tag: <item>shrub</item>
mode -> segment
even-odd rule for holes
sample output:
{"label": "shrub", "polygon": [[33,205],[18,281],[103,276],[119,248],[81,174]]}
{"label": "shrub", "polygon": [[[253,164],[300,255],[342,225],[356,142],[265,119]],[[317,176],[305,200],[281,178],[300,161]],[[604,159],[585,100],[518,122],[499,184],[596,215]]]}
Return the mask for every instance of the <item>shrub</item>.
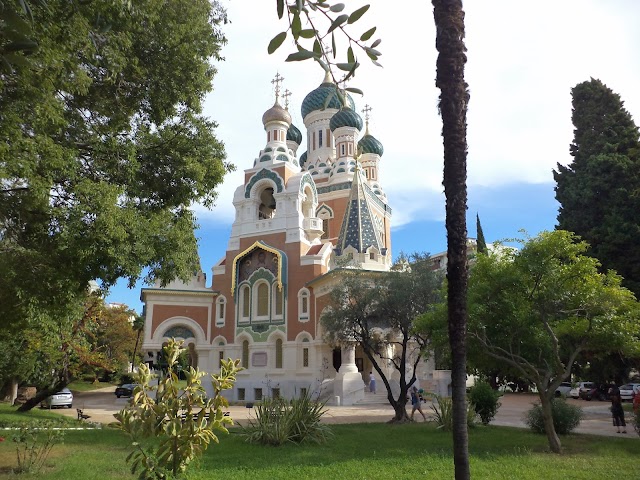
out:
{"label": "shrub", "polygon": [[474,407],[475,411],[480,418],[483,425],[488,425],[493,419],[497,411],[501,404],[498,399],[500,398],[501,394],[491,388],[491,386],[486,381],[479,381],[470,389],[469,396],[469,401]]}
{"label": "shrub", "polygon": [[[574,405],[568,404],[564,398],[555,398],[551,400],[553,423],[557,434],[568,434],[577,427],[584,416],[582,408]],[[544,434],[545,430],[541,404],[535,404],[530,410],[525,413],[524,421],[534,432]]]}
{"label": "shrub", "polygon": [[[438,395],[433,395],[436,401],[431,406],[431,408],[434,413],[434,419],[438,429],[442,429],[444,431],[451,431],[453,426],[453,409],[452,407],[453,403],[451,397],[442,397]],[[471,402],[467,406],[467,423],[468,427],[475,427],[475,421],[476,413]]]}
{"label": "shrub", "polygon": [[[184,473],[189,463],[205,450],[211,441],[218,443],[218,438],[213,430],[228,433],[225,425],[234,424],[230,417],[225,417],[222,408],[228,406],[227,400],[221,395],[222,391],[232,388],[239,369],[239,361],[228,360],[222,362],[220,374],[212,374],[214,397],[208,400],[200,379],[207,374],[191,367],[186,371],[187,383],[183,389],[179,388],[177,374],[177,358],[183,350],[182,343],[171,339],[164,351],[167,362],[167,375],[155,386],[150,385],[156,375],[151,374],[147,365],[141,364],[135,381],[141,385],[136,390],[128,406],[114,416],[120,421],[120,428],[130,435],[132,451],[127,458],[133,474],[140,470],[139,479],[159,479]],[[150,394],[155,391],[155,398]]]}
{"label": "shrub", "polygon": [[327,425],[321,423],[321,418],[326,412],[324,403],[313,401],[308,393],[297,398],[289,400],[281,398],[265,398],[260,404],[255,407],[256,420],[249,420],[247,427],[242,427],[242,434],[248,443],[257,444],[279,446],[285,443],[324,443],[332,433]]}
{"label": "shrub", "polygon": [[639,408],[634,411],[632,419],[633,425],[635,429],[639,436],[640,436],[640,408]]}
{"label": "shrub", "polygon": [[17,462],[17,473],[38,473],[42,468],[51,450],[56,443],[62,442],[64,436],[64,432],[51,423],[43,422],[33,422],[32,424],[21,426],[18,431],[13,437],[13,442],[16,442]]}

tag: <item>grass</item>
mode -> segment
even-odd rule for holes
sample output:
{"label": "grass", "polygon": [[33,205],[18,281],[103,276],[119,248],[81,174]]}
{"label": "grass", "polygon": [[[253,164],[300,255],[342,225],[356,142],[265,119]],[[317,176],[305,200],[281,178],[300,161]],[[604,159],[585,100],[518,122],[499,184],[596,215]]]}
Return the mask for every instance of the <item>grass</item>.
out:
{"label": "grass", "polygon": [[[212,445],[202,458],[188,470],[187,480],[202,480],[216,478],[239,480],[258,478],[281,479],[380,479],[453,478],[452,435],[436,430],[433,425],[420,423],[407,425],[367,424],[333,425],[334,435],[328,443],[321,445],[286,445],[278,448],[249,445],[236,433],[221,437],[220,445]],[[561,437],[564,448],[562,456],[548,453],[546,438],[523,429],[490,426],[473,428],[468,435],[472,478],[485,479],[561,479],[624,478],[640,454],[640,439],[631,433],[626,439],[573,434]],[[46,469],[39,475],[11,475],[10,469],[15,463],[15,452],[9,438],[0,444],[0,476],[18,479],[66,480],[73,478],[91,480],[134,479],[125,462],[128,440],[119,430],[68,431],[64,443],[54,447]],[[0,436],[11,436],[0,430]]]}
{"label": "grass", "polygon": [[91,391],[107,387],[114,387],[115,388],[116,384],[107,382],[89,382],[78,380],[69,383],[68,388],[73,392],[84,392]]}
{"label": "grass", "polygon": [[[18,413],[17,408],[6,403],[0,403],[0,428],[9,426],[13,427],[18,426],[36,421],[51,421],[57,424],[77,427],[79,423],[75,418],[68,417],[54,412],[47,409],[34,408],[28,412],[24,413]],[[0,430],[0,436],[3,436],[2,432]]]}

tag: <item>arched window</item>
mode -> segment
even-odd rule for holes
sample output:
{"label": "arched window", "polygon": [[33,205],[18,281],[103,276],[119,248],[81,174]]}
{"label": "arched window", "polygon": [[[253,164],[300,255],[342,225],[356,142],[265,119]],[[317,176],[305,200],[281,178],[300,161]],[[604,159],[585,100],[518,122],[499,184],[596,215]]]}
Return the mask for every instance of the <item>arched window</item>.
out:
{"label": "arched window", "polygon": [[248,321],[250,316],[250,289],[248,285],[243,285],[240,290],[239,296],[240,298],[240,320]]}
{"label": "arched window", "polygon": [[268,282],[262,281],[254,286],[255,292],[255,300],[256,318],[261,319],[268,319],[269,315],[269,287]]}
{"label": "arched window", "polygon": [[273,285],[272,289],[273,291],[273,319],[281,319],[283,315],[283,289],[278,289],[277,285]]}
{"label": "arched window", "polygon": [[303,344],[302,353],[302,368],[309,367],[310,363],[309,356],[309,350],[310,350],[308,346],[309,344],[309,339],[305,337],[305,338],[302,339]]}
{"label": "arched window", "polygon": [[244,340],[242,344],[242,354],[241,365],[243,368],[248,369],[249,367],[249,344],[248,340]]}
{"label": "arched window", "polygon": [[226,299],[224,296],[219,296],[216,301],[216,311],[215,322],[216,326],[224,326],[225,321]]}
{"label": "arched window", "polygon": [[298,315],[300,321],[309,321],[309,290],[304,288],[299,291],[298,296]]}
{"label": "arched window", "polygon": [[275,368],[279,368],[279,369],[283,368],[283,343],[282,339],[278,339],[276,340],[275,349]]}

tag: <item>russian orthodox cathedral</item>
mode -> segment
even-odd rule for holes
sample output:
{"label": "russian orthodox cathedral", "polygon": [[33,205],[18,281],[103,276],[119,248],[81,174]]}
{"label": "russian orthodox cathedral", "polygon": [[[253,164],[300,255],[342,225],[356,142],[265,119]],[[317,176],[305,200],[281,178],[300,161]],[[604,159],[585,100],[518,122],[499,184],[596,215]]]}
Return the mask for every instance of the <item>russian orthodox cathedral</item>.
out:
{"label": "russian orthodox cathedral", "polygon": [[221,359],[240,359],[244,370],[239,373],[233,391],[228,393],[229,401],[252,402],[270,396],[294,397],[304,393],[323,392],[331,400],[346,406],[362,399],[371,366],[368,359],[354,346],[333,347],[324,342],[320,318],[329,301],[329,293],[339,276],[331,273],[337,266],[348,262],[366,270],[387,271],[391,268],[391,209],[378,177],[384,147],[369,131],[369,106],[364,107],[365,122],[358,113],[352,97],[344,92],[344,106],[337,88],[327,75],[322,84],[305,96],[301,106],[307,150],[299,153],[304,134],[293,124],[288,108],[288,91],[283,94],[285,106],[280,103],[280,75],[275,78],[275,103],[262,116],[266,141],[252,165],[246,165],[243,184],[238,186],[233,197],[235,215],[226,252],[212,268],[212,284],[206,287],[206,276],[200,271],[188,284],[177,280],[164,287],[143,288],[146,322],[143,350],[148,362],[157,364],[159,352],[170,337],[184,339],[191,364],[207,372],[218,371]]}

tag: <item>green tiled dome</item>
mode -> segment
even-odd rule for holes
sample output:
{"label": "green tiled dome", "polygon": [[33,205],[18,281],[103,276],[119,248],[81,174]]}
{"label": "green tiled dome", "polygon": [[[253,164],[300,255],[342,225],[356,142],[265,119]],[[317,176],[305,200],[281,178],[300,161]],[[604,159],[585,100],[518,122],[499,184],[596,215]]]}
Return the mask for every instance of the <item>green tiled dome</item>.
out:
{"label": "green tiled dome", "polygon": [[330,128],[332,132],[338,128],[346,126],[356,128],[361,131],[363,123],[360,116],[350,108],[346,107],[342,107],[331,119],[330,124]]}
{"label": "green tiled dome", "polygon": [[376,154],[382,157],[384,150],[382,144],[376,138],[369,134],[367,134],[358,142],[358,146],[362,154],[371,153]]}
{"label": "green tiled dome", "polygon": [[298,145],[300,145],[302,141],[302,135],[300,131],[295,125],[291,124],[288,130],[287,131],[286,140],[295,142]]}
{"label": "green tiled dome", "polygon": [[[328,97],[330,97],[329,103],[327,104],[326,108],[340,109],[342,105],[337,94],[336,85],[330,82],[324,82],[317,88],[309,93],[302,102],[301,111],[303,120],[309,113],[325,108],[325,102]],[[347,93],[347,102],[351,109],[355,111],[355,105],[351,96]]]}
{"label": "green tiled dome", "polygon": [[307,159],[307,153],[306,151],[300,156],[299,160],[301,168],[306,163]]}

